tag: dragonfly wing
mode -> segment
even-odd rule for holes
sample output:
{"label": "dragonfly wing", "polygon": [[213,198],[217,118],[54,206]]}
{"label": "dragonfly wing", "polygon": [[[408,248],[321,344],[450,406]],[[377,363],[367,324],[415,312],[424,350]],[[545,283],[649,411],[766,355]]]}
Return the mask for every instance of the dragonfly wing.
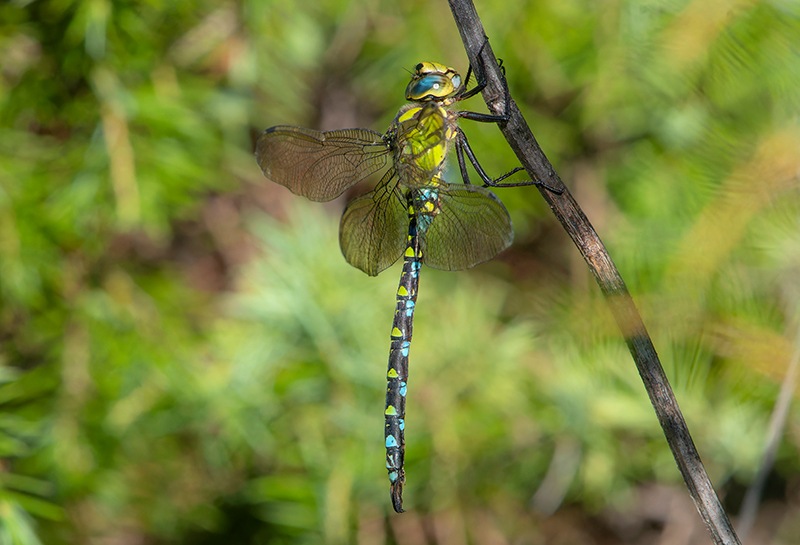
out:
{"label": "dragonfly wing", "polygon": [[345,129],[325,132],[290,126],[276,126],[263,131],[256,144],[256,159],[265,176],[271,180],[290,189],[294,193],[315,201],[328,201],[342,194],[345,190],[386,165],[391,149],[380,133],[366,129]]}
{"label": "dragonfly wing", "polygon": [[513,231],[509,214],[501,201],[487,189],[470,185],[448,184],[441,182],[438,188],[438,209],[427,227],[421,234],[422,259],[424,264],[437,269],[448,270],[459,270],[469,268],[491,259],[511,244],[513,240]]}
{"label": "dragonfly wing", "polygon": [[340,228],[340,245],[343,254],[348,263],[371,276],[376,275],[394,263],[403,253],[408,232],[408,215],[406,201],[398,186],[394,168],[387,172],[374,190],[351,201],[347,206],[341,219]]}

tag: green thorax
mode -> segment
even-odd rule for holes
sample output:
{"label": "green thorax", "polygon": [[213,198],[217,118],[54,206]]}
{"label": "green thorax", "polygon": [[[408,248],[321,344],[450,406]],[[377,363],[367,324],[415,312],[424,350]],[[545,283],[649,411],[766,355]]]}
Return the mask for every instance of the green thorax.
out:
{"label": "green thorax", "polygon": [[454,139],[456,127],[455,115],[439,104],[432,102],[408,104],[400,111],[393,124],[396,131],[396,140],[395,163],[401,183],[406,186],[414,187],[428,184],[431,179],[441,174],[450,144]]}

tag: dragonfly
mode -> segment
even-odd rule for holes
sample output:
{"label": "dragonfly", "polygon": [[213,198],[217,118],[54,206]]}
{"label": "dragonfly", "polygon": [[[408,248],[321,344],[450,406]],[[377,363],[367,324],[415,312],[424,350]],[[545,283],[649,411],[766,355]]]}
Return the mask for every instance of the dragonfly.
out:
{"label": "dragonfly", "polygon": [[[511,187],[543,184],[537,181],[505,181],[522,167],[518,167],[494,179],[485,173],[457,122],[462,119],[494,123],[507,121],[507,111],[502,115],[458,110],[454,105],[479,93],[487,83],[476,69],[476,85],[468,90],[472,66],[463,80],[457,70],[435,62],[421,62],[416,66],[404,95],[409,102],[401,108],[385,134],[362,128],[323,131],[284,125],[267,128],[257,140],[256,159],[265,177],[312,201],[330,201],[369,176],[386,169],[374,189],[348,203],[341,217],[339,235],[340,248],[348,263],[373,277],[403,257],[403,262],[390,338],[385,411],[385,448],[392,506],[397,513],[403,512],[403,489],[405,481],[405,415],[409,355],[421,265],[443,270],[464,270],[491,259],[510,245],[513,239],[512,223],[504,204],[486,187]],[[443,179],[446,157],[453,146],[464,183],[448,183]],[[467,159],[483,182],[483,186],[472,185],[467,170]]]}

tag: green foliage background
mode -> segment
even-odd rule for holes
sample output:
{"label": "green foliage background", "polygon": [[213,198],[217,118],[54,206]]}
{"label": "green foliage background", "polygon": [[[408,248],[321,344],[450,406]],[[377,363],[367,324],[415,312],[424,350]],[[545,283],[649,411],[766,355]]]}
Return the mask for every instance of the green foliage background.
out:
{"label": "green foliage background", "polygon": [[[702,536],[695,513],[670,507],[688,500],[634,366],[590,276],[533,188],[502,190],[518,231],[515,247],[493,262],[459,274],[424,269],[411,362],[407,439],[407,515],[390,515],[382,445],[384,374],[397,268],[373,280],[348,267],[337,250],[337,220],[343,203],[311,204],[264,180],[252,156],[254,136],[266,126],[285,123],[322,128],[365,126],[382,131],[400,107],[408,70],[421,60],[437,60],[465,71],[467,62],[446,2],[365,0],[182,2],[86,0],[9,1],[0,9],[0,544],[87,543],[652,543],[654,529],[682,524]],[[800,128],[800,4],[794,0],[636,1],[484,0],[477,3],[495,52],[505,60],[511,89],[542,145],[604,239],[640,305],[705,463],[733,515],[759,466],[777,393],[797,345],[800,260]],[[800,418],[792,407],[763,502],[760,543],[797,543]],[[487,171],[501,173],[517,164],[495,127],[466,127]]]}

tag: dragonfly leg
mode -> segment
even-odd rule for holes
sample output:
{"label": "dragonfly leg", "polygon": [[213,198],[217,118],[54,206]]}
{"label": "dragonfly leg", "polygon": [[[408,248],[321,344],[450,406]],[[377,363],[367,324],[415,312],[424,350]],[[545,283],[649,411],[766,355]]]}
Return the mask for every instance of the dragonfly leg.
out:
{"label": "dragonfly leg", "polygon": [[[497,123],[508,121],[510,114],[510,93],[505,76],[505,68],[501,59],[497,59],[501,72],[501,80],[504,90],[504,110],[503,114],[485,114],[476,112],[464,111],[458,112],[458,116],[480,122]],[[488,36],[485,40],[479,51],[477,56],[479,64],[474,70],[470,63],[465,81],[465,86],[468,83],[471,73],[475,72],[476,86],[469,90],[462,93],[458,98],[459,101],[468,99],[482,91],[488,83],[484,73],[483,68],[480,64],[481,55],[484,48],[488,43]]]}
{"label": "dragonfly leg", "polygon": [[[521,167],[517,167],[496,178],[491,178],[480,165],[470,145],[464,132],[458,127],[455,142],[458,162],[465,185],[470,183],[464,158],[465,154],[483,182],[485,187],[505,187],[540,186],[555,194],[562,194],[563,190],[551,186],[539,180],[526,180],[518,182],[504,182],[508,177],[524,169]],[[502,60],[498,60],[502,74],[501,79],[504,90],[504,113],[500,115],[468,111],[461,111],[457,112],[458,117],[484,123],[505,123],[510,117],[510,93],[505,76],[505,69],[502,64]],[[458,100],[463,100],[476,94],[485,88],[487,83],[482,68],[474,70],[477,82],[476,87],[462,94]],[[478,54],[478,59],[488,41],[487,37]],[[469,67],[467,81],[472,70],[472,66]]]}
{"label": "dragonfly leg", "polygon": [[[495,123],[506,122],[510,117],[510,94],[505,77],[505,70],[501,68],[503,74],[502,81],[504,89],[504,114],[490,114],[468,111],[461,111],[457,112],[458,117],[480,122]],[[461,94],[458,98],[459,101],[468,99],[482,91],[487,86],[487,80],[480,82],[473,88]]]}
{"label": "dragonfly leg", "polygon": [[480,164],[472,149],[464,132],[459,128],[457,128],[456,145],[456,150],[459,166],[465,185],[470,183],[466,167],[465,154],[473,166],[481,179],[485,187],[518,187],[535,185],[540,186],[556,194],[561,194],[562,190],[550,186],[541,181],[533,180],[526,180],[518,182],[505,182],[503,181],[517,172],[524,170],[523,167],[517,167],[496,178],[492,178],[488,175]]}
{"label": "dragonfly leg", "polygon": [[456,145],[455,145],[457,161],[463,182],[467,185],[471,185],[464,155],[465,154],[464,147],[461,142],[461,138],[457,137],[460,132],[466,142],[466,138],[463,134],[463,130],[457,129]]}
{"label": "dragonfly leg", "polygon": [[[459,100],[464,100],[472,97],[481,92],[487,86],[487,81],[483,72],[482,65],[475,68],[470,63],[465,79],[464,85],[466,89],[473,72],[476,79],[476,87],[464,92],[459,98]],[[480,60],[483,50],[489,41],[488,36],[484,36],[484,41],[479,50],[477,56],[478,60]],[[505,69],[502,60],[498,58],[498,62],[504,77],[505,75]]]}
{"label": "dragonfly leg", "polygon": [[461,118],[479,122],[490,123],[499,123],[507,121],[509,118],[508,114],[503,115],[498,115],[467,111],[461,111],[457,112],[458,118]]}

